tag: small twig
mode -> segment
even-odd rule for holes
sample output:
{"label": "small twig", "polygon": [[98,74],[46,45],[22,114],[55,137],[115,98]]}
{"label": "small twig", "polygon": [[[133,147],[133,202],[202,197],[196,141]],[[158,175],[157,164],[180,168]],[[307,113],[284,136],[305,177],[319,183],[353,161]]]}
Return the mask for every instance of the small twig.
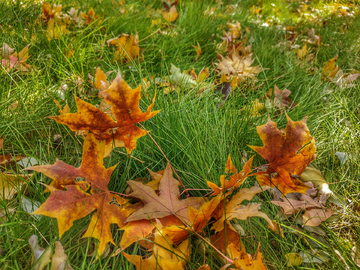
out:
{"label": "small twig", "polygon": [[132,197],[132,196],[125,194],[120,193],[112,191],[108,191],[111,193],[118,194],[116,195],[128,197]]}
{"label": "small twig", "polygon": [[[142,163],[145,163],[145,161],[143,161],[135,157],[131,156],[129,157],[132,158]],[[128,156],[128,154],[118,150],[114,150],[115,152]]]}
{"label": "small twig", "polygon": [[180,178],[176,171],[169,160],[164,153],[160,147],[154,139],[141,123],[138,123],[143,129],[155,144],[158,148],[169,164],[171,168],[177,177],[185,191],[187,195],[188,198],[189,196],[189,194],[183,183]]}
{"label": "small twig", "polygon": [[212,189],[185,189],[187,190],[183,190],[180,195],[182,195],[184,192],[189,191],[212,191]]}
{"label": "small twig", "polygon": [[38,229],[34,224],[31,224],[37,231],[43,239],[49,246],[50,244]]}

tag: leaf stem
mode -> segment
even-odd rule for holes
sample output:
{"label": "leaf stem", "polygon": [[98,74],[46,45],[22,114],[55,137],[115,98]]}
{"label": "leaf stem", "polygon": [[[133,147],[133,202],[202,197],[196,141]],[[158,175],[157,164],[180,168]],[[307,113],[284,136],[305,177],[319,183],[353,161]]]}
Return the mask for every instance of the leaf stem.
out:
{"label": "leaf stem", "polygon": [[155,144],[162,154],[169,164],[171,168],[177,177],[181,184],[184,189],[183,193],[184,192],[186,192],[188,198],[189,196],[188,190],[185,187],[179,176],[169,160],[164,153],[160,147],[154,139],[141,123],[138,123],[143,129]]}

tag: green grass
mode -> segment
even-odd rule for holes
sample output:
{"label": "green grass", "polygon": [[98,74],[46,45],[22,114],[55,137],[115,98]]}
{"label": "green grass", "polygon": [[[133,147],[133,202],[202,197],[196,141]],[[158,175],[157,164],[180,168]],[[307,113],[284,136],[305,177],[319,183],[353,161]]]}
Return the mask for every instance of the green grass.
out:
{"label": "green grass", "polygon": [[[283,129],[286,124],[285,113],[276,114],[274,109],[262,109],[261,115],[252,117],[248,106],[254,99],[261,99],[275,84],[281,89],[286,88],[292,91],[290,98],[300,105],[287,112],[291,119],[298,120],[308,116],[307,124],[316,141],[317,158],[312,164],[320,170],[333,190],[345,198],[347,206],[334,208],[340,215],[340,220],[320,226],[327,232],[328,246],[316,246],[331,258],[326,264],[304,264],[294,269],[345,269],[345,263],[333,252],[339,250],[352,270],[356,268],[350,257],[350,250],[359,240],[360,187],[358,154],[360,149],[359,130],[360,120],[359,103],[360,85],[345,89],[320,78],[324,62],[338,55],[338,64],[346,73],[353,69],[359,70],[359,36],[360,17],[339,17],[326,13],[314,22],[288,11],[299,8],[299,2],[273,1],[280,10],[278,15],[269,1],[241,1],[234,16],[225,12],[231,1],[225,1],[221,6],[215,1],[180,1],[178,7],[180,15],[175,23],[151,26],[152,16],[148,9],[162,9],[161,1],[126,1],[126,7],[131,10],[126,14],[119,15],[119,5],[113,6],[112,1],[65,1],[53,3],[63,5],[64,12],[75,6],[86,12],[92,7],[104,20],[79,28],[71,28],[71,33],[48,41],[46,35],[46,26],[39,23],[38,18],[42,12],[41,3],[25,2],[25,7],[18,1],[3,1],[0,5],[0,29],[4,34],[1,40],[18,51],[30,43],[28,63],[36,68],[27,74],[14,71],[6,71],[0,65],[0,134],[5,136],[3,152],[32,157],[51,165],[57,158],[75,166],[80,166],[83,140],[67,128],[46,117],[59,114],[52,97],[60,98],[59,89],[65,83],[68,87],[64,95],[73,113],[76,109],[73,94],[86,97],[88,102],[97,104],[96,94],[91,93],[87,74],[94,75],[97,67],[105,71],[115,71],[109,77],[113,79],[118,69],[132,89],[141,84],[143,78],[170,76],[171,62],[182,70],[194,67],[198,73],[204,66],[211,69],[210,82],[217,78],[212,64],[217,61],[216,46],[220,42],[229,20],[241,22],[243,31],[248,26],[256,65],[260,64],[263,69],[254,84],[248,87],[242,86],[235,89],[222,107],[218,109],[219,99],[213,88],[207,88],[201,95],[197,95],[198,89],[185,89],[165,95],[159,88],[154,109],[162,110],[157,116],[143,123],[172,164],[186,187],[194,189],[207,189],[206,180],[219,184],[219,177],[223,173],[228,153],[239,170],[244,165],[242,158],[244,150],[249,158],[255,154],[247,145],[262,145],[255,126],[265,124],[269,114]],[[0,201],[0,207],[8,211],[13,207],[17,211],[7,215],[8,220],[0,225],[0,269],[31,269],[31,251],[27,241],[32,234],[38,235],[41,247],[59,240],[56,220],[43,216],[38,220],[21,209],[22,196],[43,203],[48,195],[43,193],[44,187],[38,183],[49,183],[49,179],[38,174],[11,201]],[[303,237],[291,233],[290,226],[297,226],[294,222],[284,221],[285,239],[268,230],[262,219],[253,219],[239,222],[248,236],[243,239],[248,253],[255,253],[259,241],[268,269],[292,269],[286,265],[285,253],[308,250],[309,232]],[[148,176],[147,168],[155,171],[165,169],[166,159],[148,136],[140,139],[130,158],[126,156],[124,149],[117,149],[105,161],[106,167],[119,163],[108,188],[120,193],[126,190],[128,180]],[[93,242],[87,239],[79,243],[90,219],[86,217],[76,223],[60,240],[74,269],[134,269],[121,255],[97,260],[86,256]],[[280,44],[283,40],[283,27],[294,25],[301,34],[294,43],[302,47],[307,36],[307,29],[315,28],[315,34],[320,34],[323,45],[311,48],[315,56],[314,62],[302,67],[297,60],[296,53]],[[134,34],[138,31],[144,61],[137,59],[128,64],[113,62],[114,48],[107,46],[106,41],[123,33]],[[193,243],[196,237],[192,237],[192,254],[188,269],[196,269],[206,262],[214,269],[219,269],[222,265],[214,251],[210,247],[205,252]],[[262,210],[274,220],[279,209],[270,203],[271,197],[265,194],[254,199],[263,203]],[[140,105],[143,110],[150,104],[156,88],[152,84]],[[341,166],[335,152],[347,152],[351,158]],[[260,26],[272,15],[281,26]],[[253,15],[249,10],[253,5],[263,8],[262,17]],[[196,63],[195,43],[200,43],[203,53]],[[218,7],[214,15],[207,17],[202,14],[209,7]],[[63,138],[60,145],[54,144],[53,137],[57,133]],[[121,233],[114,227],[115,242],[120,242]],[[255,168],[266,162],[257,156],[254,163]],[[155,34],[159,27],[174,36]],[[250,177],[243,186],[250,187],[257,181]],[[314,8],[323,9],[325,5],[321,1],[312,4]],[[203,196],[207,191],[191,191],[190,195]],[[74,49],[74,57],[67,58],[64,51]],[[15,102],[19,103],[16,109],[10,111],[9,106]],[[13,164],[10,167],[20,173],[22,168]],[[137,253],[138,246],[129,249],[128,253]],[[84,82],[80,86],[76,84],[77,77]],[[32,33],[38,38],[31,42]],[[343,33],[339,27],[347,28]]]}

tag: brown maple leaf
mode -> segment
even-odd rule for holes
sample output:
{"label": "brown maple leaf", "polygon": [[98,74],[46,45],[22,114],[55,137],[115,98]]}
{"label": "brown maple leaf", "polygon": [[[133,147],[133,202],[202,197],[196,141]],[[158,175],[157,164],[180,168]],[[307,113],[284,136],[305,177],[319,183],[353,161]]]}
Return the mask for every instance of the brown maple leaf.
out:
{"label": "brown maple leaf", "polygon": [[300,121],[293,122],[287,115],[288,124],[285,129],[285,135],[277,128],[277,123],[273,122],[269,117],[267,124],[257,127],[257,131],[264,145],[263,147],[255,146],[249,146],[269,162],[269,167],[266,173],[262,172],[256,173],[258,182],[263,186],[265,185],[273,187],[275,186],[285,195],[294,192],[304,193],[310,188],[308,186],[298,179],[297,179],[305,169],[309,163],[315,159],[315,142],[308,129],[306,123],[307,117]]}
{"label": "brown maple leaf", "polygon": [[127,83],[122,78],[119,71],[117,76],[108,89],[101,92],[105,102],[111,106],[111,111],[117,121],[115,121],[109,114],[86,102],[77,97],[75,99],[78,110],[76,113],[69,113],[49,118],[56,120],[58,123],[67,125],[73,131],[81,130],[92,131],[97,139],[105,140],[107,145],[111,144],[115,141],[123,142],[129,155],[135,147],[137,139],[147,134],[146,131],[136,126],[136,123],[143,122],[157,114],[160,111],[151,111],[155,102],[155,98],[144,114],[139,107],[141,90],[141,86],[135,89],[131,89]]}
{"label": "brown maple leaf", "polygon": [[[110,229],[110,225],[115,223],[122,227],[126,219],[136,208],[128,204],[128,201],[117,195],[110,193],[107,187],[112,173],[116,166],[105,169],[103,162],[103,157],[105,149],[105,142],[99,143],[93,134],[89,133],[86,138],[83,148],[83,159],[80,167],[76,168],[61,161],[58,161],[52,165],[37,166],[26,168],[28,170],[33,170],[43,173],[54,180],[50,186],[46,186],[51,193],[47,200],[33,214],[49,216],[57,219],[58,223],[60,237],[73,226],[73,222],[86,216],[96,210],[92,217],[89,227],[83,237],[93,237],[100,240],[98,251],[99,256],[103,252],[108,242],[114,243]],[[84,181],[76,182],[76,177],[79,177]],[[90,185],[90,192],[87,191]]]}
{"label": "brown maple leaf", "polygon": [[153,188],[132,180],[128,181],[128,183],[131,187],[133,191],[130,196],[141,199],[145,206],[132,214],[127,220],[126,222],[144,219],[162,218],[171,215],[176,216],[186,224],[191,224],[188,212],[188,206],[192,206],[193,208],[197,208],[204,202],[203,198],[197,197],[191,197],[180,201],[179,183],[172,175],[172,171],[170,165],[168,165],[165,170],[163,176],[160,181],[159,188],[159,195],[157,195]]}
{"label": "brown maple leaf", "polygon": [[275,84],[274,89],[274,104],[279,108],[285,108],[291,106],[290,108],[292,108],[296,106],[297,104],[290,99],[289,96],[291,93],[291,91],[285,88],[286,89],[280,90]]}

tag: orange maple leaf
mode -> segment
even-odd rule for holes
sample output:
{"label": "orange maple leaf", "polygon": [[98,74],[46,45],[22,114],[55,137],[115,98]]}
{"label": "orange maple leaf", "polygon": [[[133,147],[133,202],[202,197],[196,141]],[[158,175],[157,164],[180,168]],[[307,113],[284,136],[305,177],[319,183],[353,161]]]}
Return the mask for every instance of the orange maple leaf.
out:
{"label": "orange maple leaf", "polygon": [[[80,12],[81,17],[85,20],[85,24],[89,25],[91,23],[94,21],[98,20],[100,16],[99,15],[95,15],[95,10],[94,12],[93,8],[90,8],[90,9],[87,14],[81,13]],[[101,21],[102,20],[98,21],[101,22]]]}
{"label": "orange maple leaf", "polygon": [[165,234],[162,227],[161,223],[158,221],[156,225],[158,231],[154,234],[154,238],[153,253],[150,257],[144,259],[138,255],[133,255],[122,253],[127,260],[135,265],[137,270],[148,269],[166,269],[168,270],[173,269],[180,270],[184,269],[184,266],[189,258],[190,253],[189,244],[189,240],[187,239],[181,243],[177,248],[173,247],[173,242],[170,237]]}
{"label": "orange maple leaf", "polygon": [[140,55],[139,38],[138,33],[135,34],[135,37],[132,33],[130,37],[128,34],[123,33],[120,37],[118,37],[111,39],[107,41],[108,45],[115,45],[116,47],[115,56],[115,60],[118,60],[122,62],[129,62],[131,61]]}
{"label": "orange maple leaf", "polygon": [[259,250],[260,244],[258,247],[256,252],[253,256],[250,254],[246,253],[246,251],[244,247],[242,247],[240,251],[233,243],[230,243],[227,247],[227,254],[228,252],[230,258],[234,259],[234,264],[236,268],[236,269],[249,270],[267,270],[267,269],[263,261],[263,257],[261,252]]}
{"label": "orange maple leaf", "polygon": [[254,157],[250,158],[248,162],[244,165],[244,169],[241,172],[237,173],[237,169],[234,166],[231,159],[230,154],[228,157],[225,173],[233,173],[230,177],[229,182],[226,178],[226,175],[221,175],[220,177],[221,187],[219,187],[215,184],[209,181],[207,181],[207,185],[215,191],[211,194],[213,195],[217,195],[231,188],[235,187],[239,187],[246,179],[249,175],[251,171],[251,167],[252,163]]}
{"label": "orange maple leaf", "polygon": [[[110,229],[110,225],[114,223],[122,227],[127,217],[136,210],[136,206],[128,205],[128,201],[117,195],[110,193],[107,187],[112,173],[116,166],[105,169],[103,162],[103,157],[105,149],[105,143],[97,141],[93,133],[89,133],[86,138],[83,148],[83,157],[81,165],[78,169],[61,161],[58,161],[52,165],[37,166],[26,168],[26,170],[32,170],[43,173],[47,176],[53,179],[51,186],[46,186],[51,193],[47,200],[33,214],[49,216],[57,219],[58,223],[60,237],[73,226],[73,222],[86,216],[96,210],[92,217],[89,227],[83,237],[93,237],[99,240],[98,255],[102,254],[108,242],[114,243]],[[77,182],[74,180],[79,176],[83,181]],[[90,192],[87,191],[90,185]]]}
{"label": "orange maple leaf", "polygon": [[[304,193],[310,188],[301,181],[297,179],[302,173],[310,162],[312,162],[315,158],[315,150],[316,152],[315,142],[308,129],[306,124],[307,116],[301,121],[294,122],[287,116],[288,123],[285,129],[285,135],[277,128],[277,123],[273,122],[269,117],[268,123],[257,127],[257,131],[264,145],[263,147],[255,146],[249,146],[269,162],[269,167],[266,173],[263,172],[257,173],[257,179],[262,186],[267,185],[267,186],[276,187],[285,195],[294,192]],[[268,175],[274,173],[276,174],[270,176]]]}
{"label": "orange maple leaf", "polygon": [[146,131],[136,126],[136,123],[143,122],[157,114],[160,111],[151,111],[155,101],[155,95],[152,103],[144,114],[139,107],[141,90],[141,86],[135,89],[131,89],[127,83],[122,78],[119,71],[117,76],[108,89],[101,92],[105,102],[111,106],[111,110],[117,121],[115,121],[109,114],[86,102],[75,96],[75,100],[77,105],[78,111],[75,113],[68,113],[49,118],[56,120],[58,123],[67,125],[73,131],[81,130],[92,131],[97,139],[105,140],[107,145],[111,144],[115,141],[123,141],[129,155],[136,146],[136,142],[138,138],[146,135]]}

